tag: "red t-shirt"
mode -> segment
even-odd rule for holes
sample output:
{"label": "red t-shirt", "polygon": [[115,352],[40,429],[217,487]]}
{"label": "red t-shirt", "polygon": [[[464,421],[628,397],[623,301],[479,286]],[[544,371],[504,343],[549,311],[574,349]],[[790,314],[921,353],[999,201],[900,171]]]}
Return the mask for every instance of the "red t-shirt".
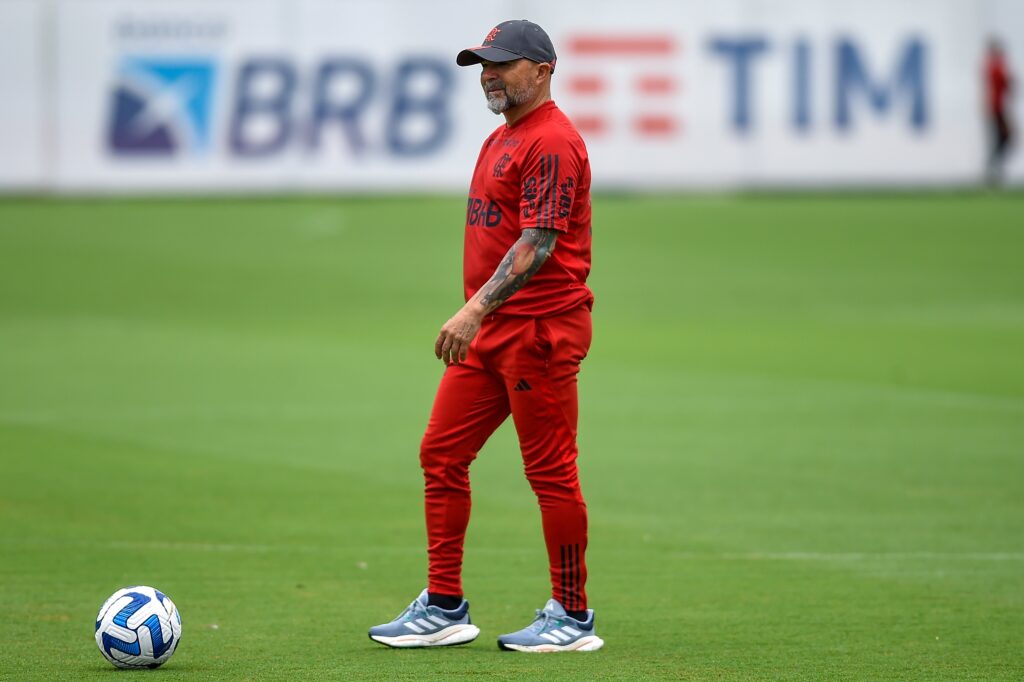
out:
{"label": "red t-shirt", "polygon": [[997,54],[993,55],[989,54],[986,65],[986,78],[988,93],[988,108],[991,113],[1000,114],[1004,112],[1006,96],[1010,85],[1008,71],[1002,57]]}
{"label": "red t-shirt", "polygon": [[549,100],[510,126],[502,125],[484,141],[474,172],[468,200],[464,248],[464,282],[467,301],[491,277],[524,228],[556,229],[559,233],[553,253],[527,283],[496,310],[497,314],[545,317],[561,313],[582,305],[592,306],[594,296],[586,284],[591,265],[591,176],[588,155],[582,138],[569,120],[553,102]]}

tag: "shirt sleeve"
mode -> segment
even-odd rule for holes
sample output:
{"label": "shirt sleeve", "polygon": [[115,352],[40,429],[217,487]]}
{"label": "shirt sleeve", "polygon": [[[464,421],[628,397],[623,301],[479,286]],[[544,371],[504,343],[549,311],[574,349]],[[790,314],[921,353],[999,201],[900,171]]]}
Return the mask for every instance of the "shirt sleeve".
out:
{"label": "shirt sleeve", "polygon": [[550,134],[543,137],[531,146],[525,158],[521,173],[522,182],[520,202],[520,229],[552,229],[562,232],[569,232],[568,222],[582,166],[580,154],[568,137],[563,135]]}

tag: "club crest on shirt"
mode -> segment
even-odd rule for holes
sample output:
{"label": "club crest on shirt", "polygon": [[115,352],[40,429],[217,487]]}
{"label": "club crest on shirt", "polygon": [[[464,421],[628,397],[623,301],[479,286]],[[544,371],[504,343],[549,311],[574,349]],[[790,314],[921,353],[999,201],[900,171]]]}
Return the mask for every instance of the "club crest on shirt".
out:
{"label": "club crest on shirt", "polygon": [[497,178],[503,177],[505,169],[513,158],[508,154],[506,152],[495,164],[493,168],[493,176]]}

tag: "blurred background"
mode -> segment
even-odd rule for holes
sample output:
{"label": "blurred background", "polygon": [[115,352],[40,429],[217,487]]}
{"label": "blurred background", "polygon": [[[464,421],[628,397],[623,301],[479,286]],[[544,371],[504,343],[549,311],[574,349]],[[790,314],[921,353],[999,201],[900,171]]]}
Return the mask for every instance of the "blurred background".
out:
{"label": "blurred background", "polygon": [[[1024,7],[1014,0],[920,0],[837,2],[806,0],[727,0],[712,3],[641,0],[634,2],[409,2],[402,0],[4,0],[0,5],[3,30],[0,126],[0,189],[69,192],[180,191],[462,191],[480,142],[498,121],[482,113],[475,70],[459,71],[452,56],[462,47],[477,44],[499,18],[524,16],[537,20],[548,30],[559,52],[554,98],[583,131],[594,159],[596,187],[634,190],[755,187],[946,186],[983,182],[991,144],[991,42],[1002,45],[1006,75],[1024,70]],[[1024,156],[1006,158],[1005,181],[1024,182]],[[1011,93],[997,95],[1012,120]]]}
{"label": "blurred background", "polygon": [[[0,0],[0,614],[0,679],[106,679],[110,669],[91,641],[93,617],[106,596],[125,585],[152,584],[173,598],[184,619],[184,643],[162,672],[169,679],[454,679],[470,674],[498,679],[1024,679],[1024,268],[1024,155],[1012,141],[1021,113],[1014,86],[1024,69],[1024,3],[1018,0],[410,1],[396,0]],[[593,167],[595,337],[580,376],[580,474],[590,511],[589,592],[607,648],[595,656],[543,660],[501,657],[491,635],[520,628],[549,595],[537,502],[526,483],[512,424],[501,427],[473,465],[474,510],[467,541],[465,586],[484,637],[469,646],[427,657],[394,655],[366,639],[366,627],[392,617],[422,589],[426,564],[418,448],[442,367],[432,354],[438,328],[462,303],[461,263],[467,186],[482,140],[503,120],[488,113],[475,68],[458,69],[453,58],[504,19],[526,17],[546,27],[558,51],[553,97],[583,131]]]}

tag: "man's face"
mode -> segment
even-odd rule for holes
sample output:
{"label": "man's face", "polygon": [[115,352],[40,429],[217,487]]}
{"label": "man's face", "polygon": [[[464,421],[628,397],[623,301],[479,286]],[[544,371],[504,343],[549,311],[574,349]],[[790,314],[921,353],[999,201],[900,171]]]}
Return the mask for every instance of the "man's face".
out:
{"label": "man's face", "polygon": [[522,58],[513,61],[500,63],[482,62],[481,84],[486,95],[488,108],[495,114],[501,114],[516,106],[532,101],[537,92],[536,73],[536,64],[528,59]]}

